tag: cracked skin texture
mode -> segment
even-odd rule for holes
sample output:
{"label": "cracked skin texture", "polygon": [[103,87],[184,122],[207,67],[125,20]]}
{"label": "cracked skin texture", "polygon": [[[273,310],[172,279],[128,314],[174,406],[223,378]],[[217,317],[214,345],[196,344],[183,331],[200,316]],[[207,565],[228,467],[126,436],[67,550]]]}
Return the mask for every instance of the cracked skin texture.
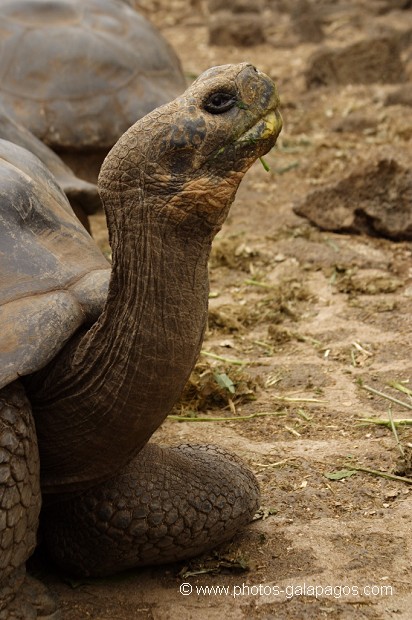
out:
{"label": "cracked skin texture", "polygon": [[[43,350],[40,362],[33,345],[25,362],[30,371],[18,382],[19,370],[3,379],[3,395],[20,394],[23,410],[34,415],[40,459],[43,506],[41,521],[45,542],[54,560],[66,571],[78,575],[104,575],[130,567],[167,562],[191,557],[231,538],[237,530],[249,522],[259,504],[259,489],[253,474],[234,456],[214,446],[161,447],[148,442],[181,393],[199,353],[207,317],[208,289],[207,263],[213,238],[225,220],[241,179],[251,164],[273,146],[281,127],[276,90],[271,80],[247,63],[213,68],[201,75],[181,97],[144,117],[126,132],[106,158],[100,174],[99,188],[106,212],[113,258],[107,295],[101,279],[110,272],[96,255],[96,246],[67,221],[69,214],[55,190],[47,194],[38,169],[30,187],[38,200],[48,195],[47,214],[53,213],[54,231],[44,244],[45,212],[38,230],[39,244],[32,235],[33,258],[40,259],[47,246],[49,264],[58,256],[62,270],[34,277],[33,305],[41,296],[62,293],[68,301],[64,308],[59,307],[54,320],[53,352],[48,360]],[[27,511],[16,495],[18,504],[3,507],[5,527],[0,530],[0,540],[8,559],[0,579],[3,608],[24,593],[17,579],[11,588],[8,576],[14,570],[21,570],[32,550],[36,521],[34,516],[21,539],[27,542],[20,548],[9,532],[15,513]],[[27,304],[30,298],[29,278],[23,279],[24,294],[11,301],[9,280],[8,303]],[[33,313],[26,313],[29,334],[42,319],[42,305]],[[20,207],[14,217],[16,231],[24,231],[27,221]],[[26,475],[25,484],[31,485],[35,505],[38,510],[37,477]],[[18,482],[11,473],[3,483],[17,493]],[[34,469],[35,447],[26,457],[28,472]],[[14,272],[21,271],[16,233]],[[99,278],[99,296],[94,285],[95,273]],[[8,360],[13,351],[14,340],[7,349]],[[10,201],[5,207],[11,211],[17,207]],[[81,266],[76,276],[76,255]],[[69,227],[75,237],[63,234]],[[89,259],[89,274],[83,271]]]}

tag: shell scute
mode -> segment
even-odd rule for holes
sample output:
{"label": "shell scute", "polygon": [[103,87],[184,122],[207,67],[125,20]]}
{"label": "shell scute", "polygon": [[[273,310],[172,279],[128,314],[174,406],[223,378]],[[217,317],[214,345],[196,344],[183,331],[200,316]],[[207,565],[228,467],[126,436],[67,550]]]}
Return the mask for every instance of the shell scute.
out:
{"label": "shell scute", "polygon": [[[0,387],[22,374],[36,370],[52,358],[79,326],[90,319],[90,307],[94,316],[105,302],[105,288],[103,280],[109,281],[109,265],[94,242],[76,218],[65,196],[56,183],[53,177],[37,157],[21,147],[4,140],[0,141]],[[88,289],[77,284],[87,278]],[[96,291],[93,285],[93,272],[96,272]]]}
{"label": "shell scute", "polygon": [[179,61],[172,48],[157,30],[142,16],[125,4],[112,0],[71,0],[11,0],[0,5],[0,100],[7,112],[43,141],[56,148],[110,148],[121,134],[137,120],[155,108],[172,99],[185,89],[185,81]]}

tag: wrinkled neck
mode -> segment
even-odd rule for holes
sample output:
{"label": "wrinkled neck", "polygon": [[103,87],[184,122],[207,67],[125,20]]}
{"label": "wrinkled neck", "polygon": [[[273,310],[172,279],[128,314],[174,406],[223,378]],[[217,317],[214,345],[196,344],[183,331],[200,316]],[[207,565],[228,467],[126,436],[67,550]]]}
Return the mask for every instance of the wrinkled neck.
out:
{"label": "wrinkled neck", "polygon": [[198,354],[207,316],[208,283],[207,265],[212,239],[188,227],[177,226],[165,216],[161,219],[151,217],[147,204],[138,209],[129,209],[122,195],[122,203],[116,211],[116,226],[112,226],[112,231],[122,231],[120,235],[112,234],[113,263],[107,303],[97,324],[85,338],[87,346],[78,350],[75,357],[76,363],[84,365],[90,349],[99,351],[99,362],[95,363],[93,372],[98,375],[100,370],[95,366],[110,358],[104,377],[104,385],[109,381],[111,393],[126,407],[139,405],[143,413],[147,411],[147,428],[155,429],[161,422],[153,410],[167,408],[159,415],[163,419],[180,393]]}
{"label": "wrinkled neck", "polygon": [[32,395],[41,454],[43,487],[50,492],[82,488],[108,476],[131,458],[146,442],[167,415],[181,393],[198,356],[207,319],[208,288],[207,263],[211,245],[211,233],[193,227],[169,221],[165,210],[163,218],[150,216],[149,205],[131,204],[131,194],[105,195],[112,243],[113,263],[107,302],[101,316],[88,332],[72,340],[41,376],[42,383]]}
{"label": "wrinkled neck", "polygon": [[[207,266],[211,240],[181,227],[170,225],[167,219],[153,219],[142,209],[137,220],[127,227],[125,222],[121,223],[122,234],[120,243],[113,237],[113,264],[107,304],[93,332],[85,337],[85,347],[76,351],[75,362],[89,367],[90,351],[95,355],[95,360],[88,372],[91,381],[96,382],[96,377],[100,377],[99,391],[106,393],[109,401],[115,400],[117,408],[130,415],[128,422],[132,428],[136,421],[135,449],[144,445],[152,433],[161,423],[179,396],[189,375],[198,355],[207,319],[208,287]],[[132,431],[122,422],[128,433]],[[142,418],[146,421],[142,429]]]}

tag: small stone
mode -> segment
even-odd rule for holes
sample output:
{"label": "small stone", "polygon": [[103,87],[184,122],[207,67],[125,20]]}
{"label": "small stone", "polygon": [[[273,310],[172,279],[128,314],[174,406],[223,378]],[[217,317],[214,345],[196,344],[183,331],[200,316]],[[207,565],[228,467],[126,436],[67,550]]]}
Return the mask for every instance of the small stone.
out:
{"label": "small stone", "polygon": [[320,19],[317,16],[312,5],[306,0],[297,0],[296,4],[293,7],[291,14],[293,28],[299,38],[300,41],[304,43],[318,43],[322,41],[324,37],[324,35]]}
{"label": "small stone", "polygon": [[235,14],[238,13],[260,13],[262,9],[262,0],[208,0],[207,5],[209,13],[214,13],[222,11],[229,11]]}
{"label": "small stone", "polygon": [[249,47],[263,43],[265,40],[262,17],[258,14],[254,13],[245,13],[235,14],[225,11],[221,11],[212,15],[209,22],[209,44],[220,46],[234,46]]}
{"label": "small stone", "polygon": [[384,103],[386,106],[399,105],[407,106],[412,107],[412,83],[407,83],[396,90],[388,94],[385,99]]}
{"label": "small stone", "polygon": [[336,183],[309,193],[303,201],[293,207],[295,213],[305,217],[322,229],[337,232],[386,237],[395,240],[412,240],[412,172],[391,159],[381,159],[375,162],[356,169],[350,174]]}
{"label": "small stone", "polygon": [[340,84],[396,83],[406,80],[404,66],[401,59],[399,46],[396,37],[384,37],[368,38],[344,47],[335,49],[323,48],[319,49],[310,57],[308,67],[305,73],[306,84],[308,88]]}

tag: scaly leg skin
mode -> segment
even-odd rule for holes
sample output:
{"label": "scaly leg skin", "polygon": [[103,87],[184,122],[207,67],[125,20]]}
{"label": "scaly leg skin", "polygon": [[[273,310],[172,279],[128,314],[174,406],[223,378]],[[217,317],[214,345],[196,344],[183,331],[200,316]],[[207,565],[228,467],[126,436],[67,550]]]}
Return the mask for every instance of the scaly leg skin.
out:
{"label": "scaly leg skin", "polygon": [[47,547],[54,561],[69,573],[80,576],[104,576],[130,567],[167,563],[192,557],[232,538],[237,531],[251,520],[259,504],[259,489],[255,477],[235,456],[214,446],[198,446],[184,445],[173,448],[163,448],[148,443],[120,474],[76,497],[49,505],[41,516]]}
{"label": "scaly leg skin", "polygon": [[57,620],[60,616],[56,610],[56,602],[49,596],[45,587],[26,575],[25,562],[33,551],[35,546],[41,500],[39,481],[39,461],[35,431],[30,405],[20,384],[16,382],[0,390],[0,620],[27,620],[38,619]]}

